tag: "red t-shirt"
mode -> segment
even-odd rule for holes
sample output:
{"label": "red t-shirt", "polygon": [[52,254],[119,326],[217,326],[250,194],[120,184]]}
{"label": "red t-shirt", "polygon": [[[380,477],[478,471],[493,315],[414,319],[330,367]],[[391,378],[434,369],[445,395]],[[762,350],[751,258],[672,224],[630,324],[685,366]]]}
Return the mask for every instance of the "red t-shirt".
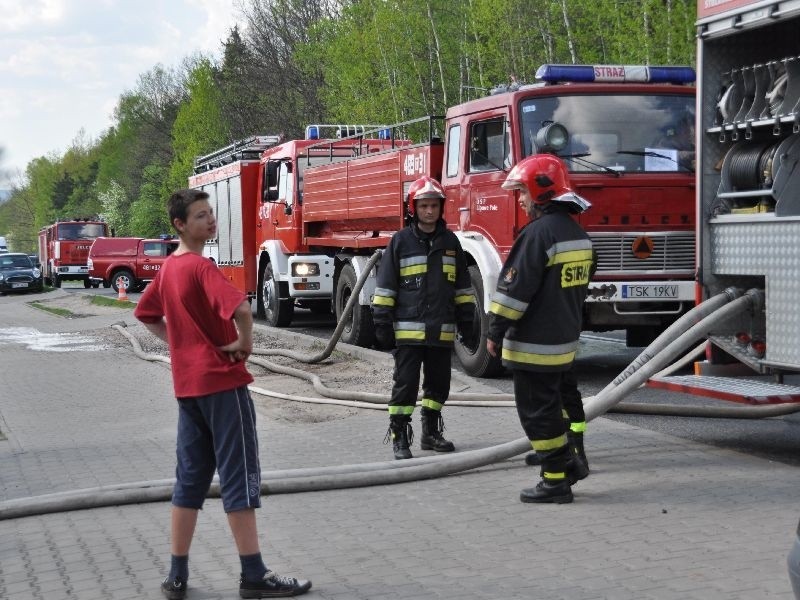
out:
{"label": "red t-shirt", "polygon": [[231,362],[227,354],[219,351],[218,347],[234,342],[238,336],[232,317],[237,307],[246,299],[246,295],[232,286],[210,260],[194,253],[185,253],[168,257],[153,281],[145,289],[134,312],[135,317],[145,323],[157,323],[163,316],[166,320],[175,396],[181,398],[201,396],[237,388],[252,382],[253,378],[247,370],[244,362]]}

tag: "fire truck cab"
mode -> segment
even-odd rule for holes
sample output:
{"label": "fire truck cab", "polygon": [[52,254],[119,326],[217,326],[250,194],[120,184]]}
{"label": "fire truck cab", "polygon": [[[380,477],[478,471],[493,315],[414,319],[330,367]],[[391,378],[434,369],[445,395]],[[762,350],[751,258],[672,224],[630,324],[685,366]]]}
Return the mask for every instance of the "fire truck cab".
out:
{"label": "fire truck cab", "polygon": [[[489,96],[447,110],[445,159],[442,181],[447,193],[446,220],[456,229],[470,258],[473,284],[478,294],[484,334],[488,323],[482,308],[487,307],[503,260],[528,218],[517,204],[514,193],[500,188],[511,165],[530,155],[548,151],[566,162],[573,187],[594,206],[577,218],[591,238],[598,260],[584,310],[584,330],[592,331],[626,329],[628,345],[644,345],[694,305],[694,122],[695,114],[694,71],[687,67],[633,67],[629,66],[543,65],[536,74],[540,83],[499,88]],[[456,352],[468,371],[479,374],[498,370],[481,344],[473,350],[457,344]]]}
{"label": "fire truck cab", "polygon": [[[39,255],[45,282],[54,287],[60,287],[63,280],[82,280],[86,289],[93,286],[89,277],[88,256],[92,244],[97,237],[109,235],[108,224],[97,219],[86,218],[82,219],[61,220],[40,230],[38,238]],[[94,284],[95,288],[100,284]]]}

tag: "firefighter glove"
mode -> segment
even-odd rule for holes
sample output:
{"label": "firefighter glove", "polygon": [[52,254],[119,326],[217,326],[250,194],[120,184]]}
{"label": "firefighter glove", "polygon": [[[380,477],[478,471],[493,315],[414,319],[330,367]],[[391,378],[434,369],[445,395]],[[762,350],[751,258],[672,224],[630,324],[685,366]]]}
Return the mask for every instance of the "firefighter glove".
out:
{"label": "firefighter glove", "polygon": [[377,323],[375,326],[375,345],[378,350],[392,350],[395,346],[395,334],[392,325],[388,323]]}

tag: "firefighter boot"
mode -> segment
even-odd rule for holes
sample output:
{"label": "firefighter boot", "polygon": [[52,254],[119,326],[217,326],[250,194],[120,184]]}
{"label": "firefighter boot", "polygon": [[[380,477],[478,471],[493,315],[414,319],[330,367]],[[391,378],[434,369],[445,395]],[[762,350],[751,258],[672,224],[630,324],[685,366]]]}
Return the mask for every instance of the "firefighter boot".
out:
{"label": "firefighter boot", "polygon": [[[568,432],[568,437],[570,444],[570,457],[567,461],[566,472],[571,485],[573,485],[578,481],[586,478],[590,472],[584,449],[583,440],[583,433]],[[526,465],[531,466],[537,466],[541,465],[541,456],[535,452],[531,452],[525,456]]]}
{"label": "firefighter boot", "polygon": [[420,444],[422,450],[433,450],[437,452],[449,452],[454,451],[454,447],[453,443],[445,439],[442,434],[444,428],[442,416],[440,411],[435,410],[424,407],[421,410],[422,434]]}
{"label": "firefighter boot", "polygon": [[413,458],[409,445],[413,442],[413,432],[410,415],[391,415],[389,427],[383,443],[387,443],[390,438],[392,441],[394,456],[396,460]]}
{"label": "firefighter boot", "polygon": [[520,500],[524,503],[552,503],[561,504],[574,502],[569,482],[565,479],[555,480],[542,479],[534,488],[527,488],[522,490],[520,494]]}
{"label": "firefighter boot", "polygon": [[588,460],[585,453],[584,444],[584,434],[581,432],[572,432],[570,435],[572,444],[579,457],[581,458],[588,472],[589,468]]}

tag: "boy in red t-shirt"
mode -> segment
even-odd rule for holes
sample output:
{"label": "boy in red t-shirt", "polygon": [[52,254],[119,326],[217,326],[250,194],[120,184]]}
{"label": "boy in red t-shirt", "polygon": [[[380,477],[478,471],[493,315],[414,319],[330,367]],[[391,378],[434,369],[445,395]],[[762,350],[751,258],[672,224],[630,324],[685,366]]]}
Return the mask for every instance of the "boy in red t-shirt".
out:
{"label": "boy in red t-shirt", "polygon": [[168,201],[169,217],[181,240],[178,248],[165,262],[154,280],[145,290],[134,313],[147,329],[169,344],[175,394],[179,405],[176,480],[172,499],[171,528],[171,569],[160,588],[169,600],[181,600],[186,594],[188,575],[188,555],[198,516],[216,469],[219,474],[223,505],[238,551],[242,567],[239,594],[243,598],[287,597],[305,593],[312,586],[310,581],[280,576],[266,567],[261,557],[254,509],[260,506],[260,469],[254,407],[246,385],[254,381],[244,365],[252,350],[252,313],[246,295],[232,286],[213,263],[201,255],[205,240],[216,237],[216,221],[205,191],[185,189],[174,193]]}

